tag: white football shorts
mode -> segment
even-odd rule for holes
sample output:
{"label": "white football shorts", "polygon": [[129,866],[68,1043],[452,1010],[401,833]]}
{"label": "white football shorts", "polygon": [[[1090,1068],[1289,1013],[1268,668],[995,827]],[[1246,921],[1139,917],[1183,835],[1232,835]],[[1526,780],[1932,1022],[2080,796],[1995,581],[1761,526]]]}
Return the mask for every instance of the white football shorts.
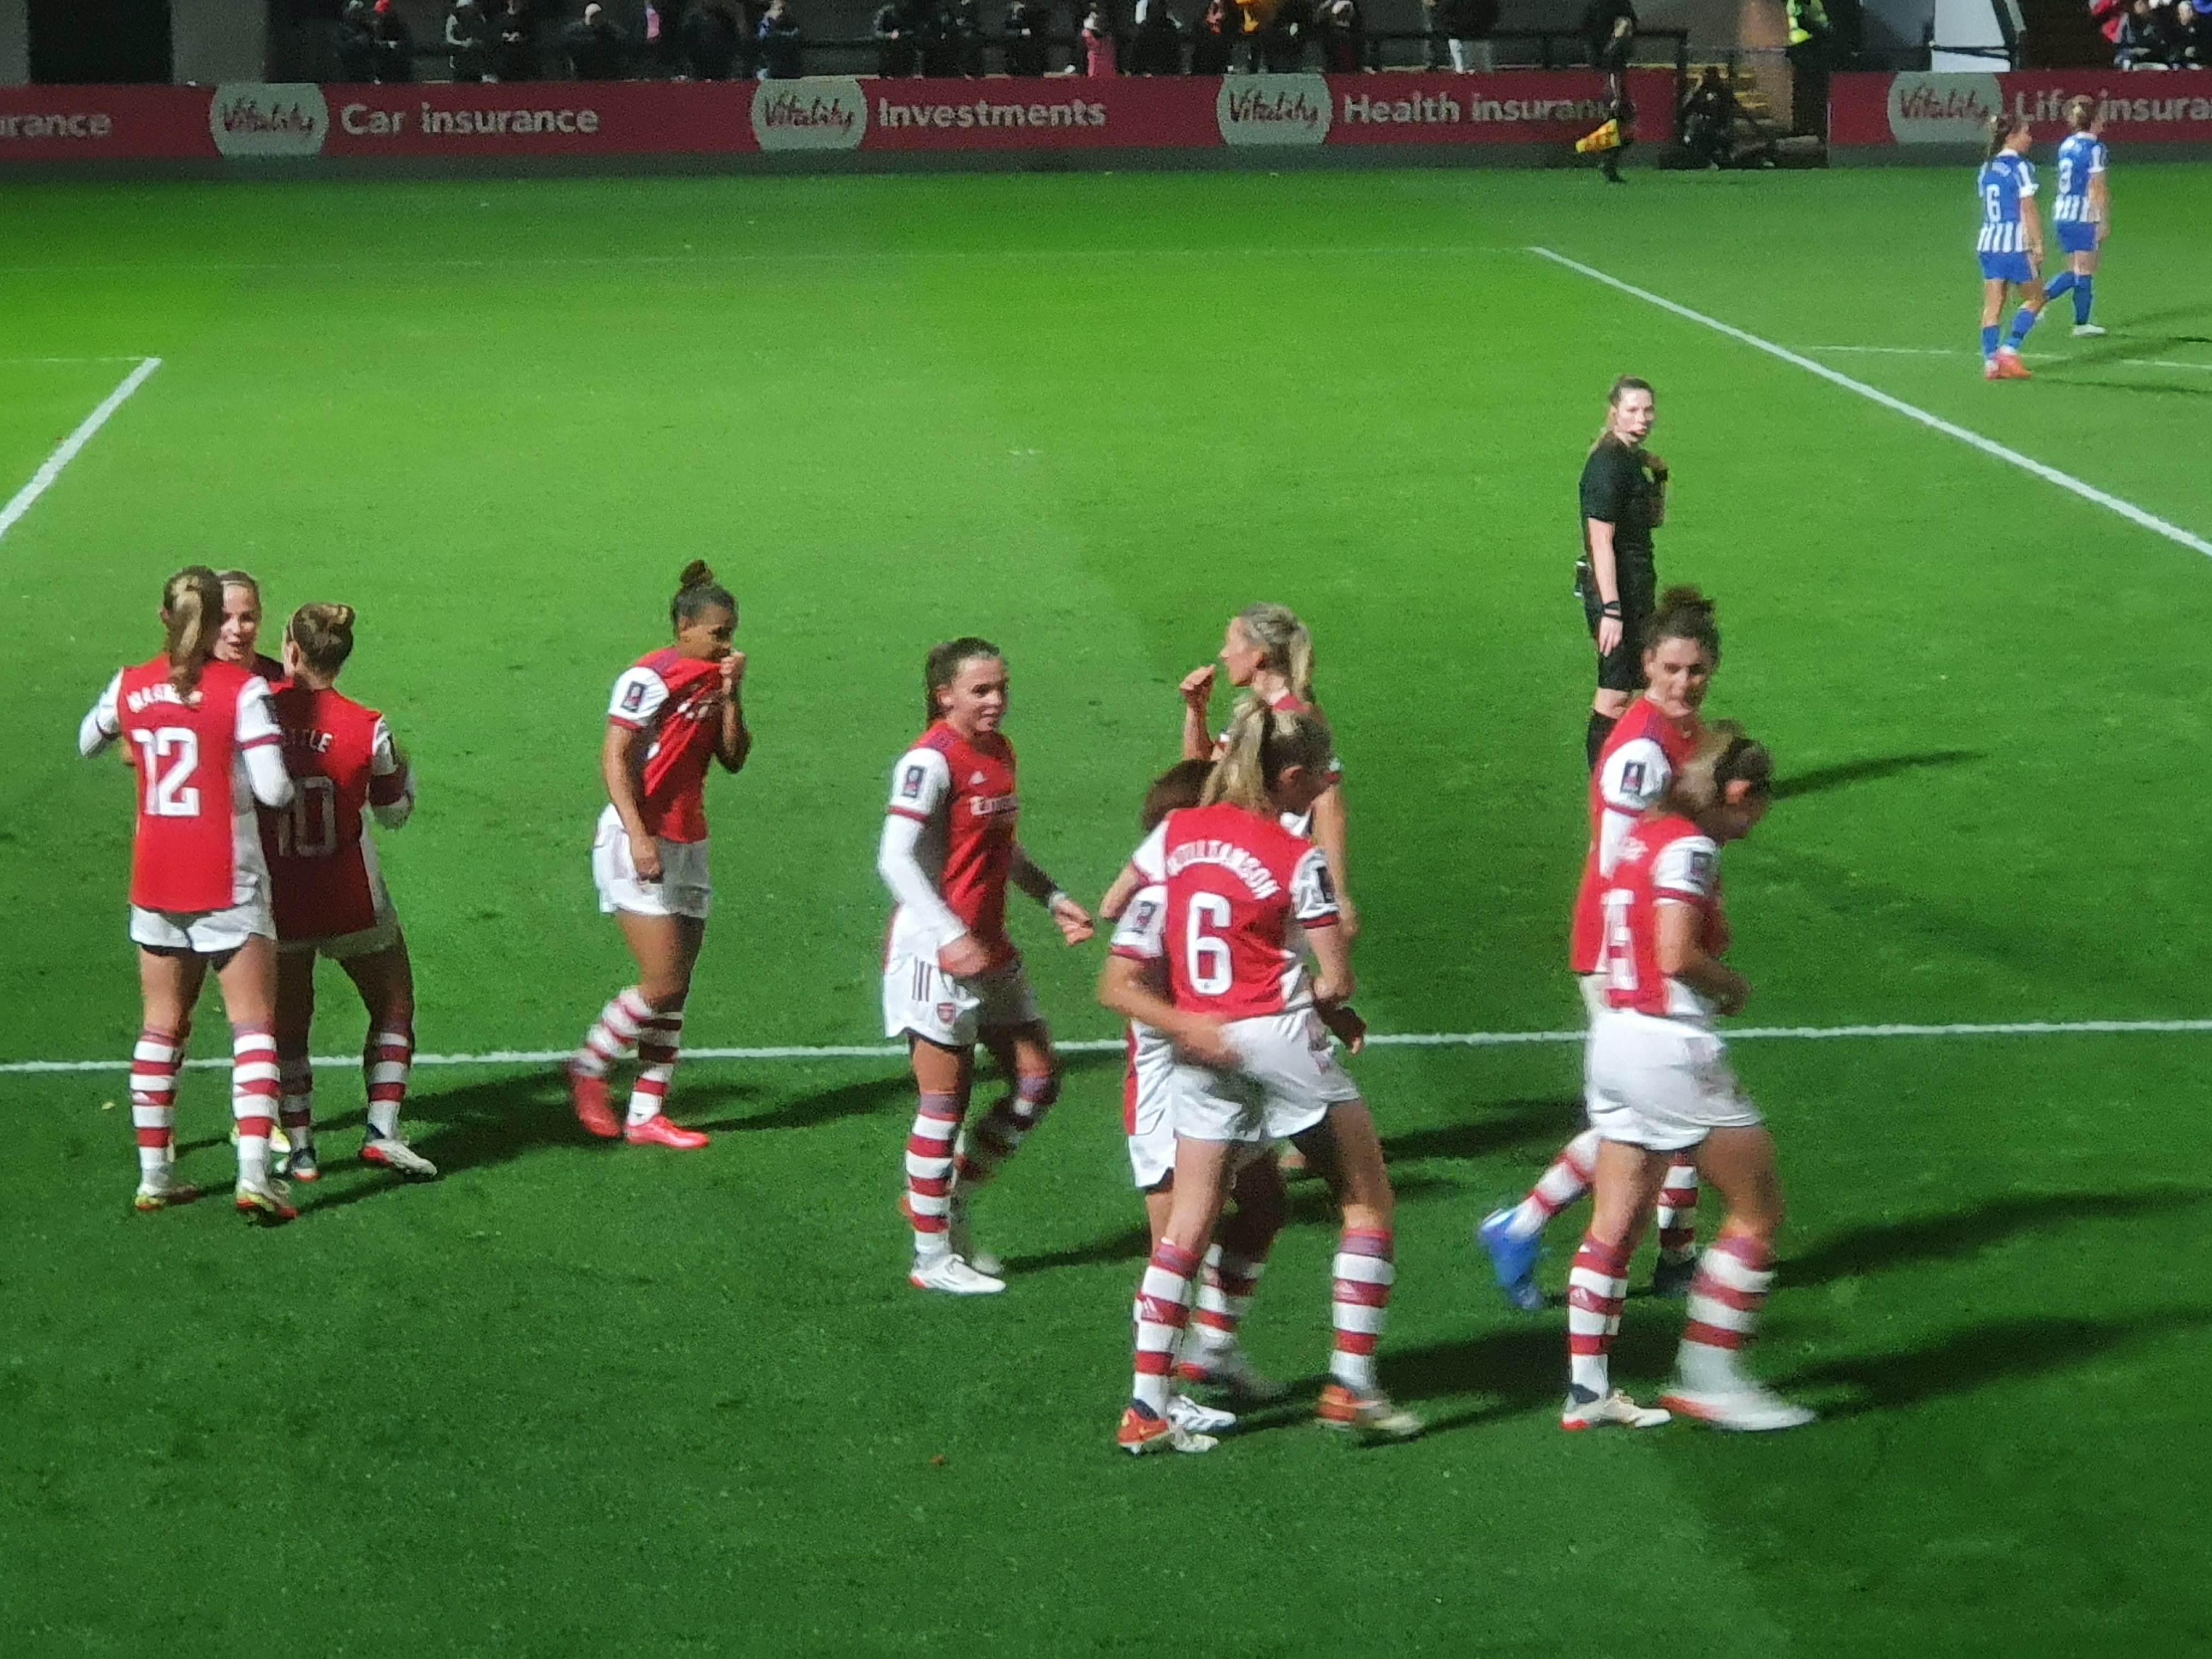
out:
{"label": "white football shorts", "polygon": [[1656,1151],[1677,1151],[1697,1146],[1715,1128],[1756,1127],[1764,1120],[1735,1078],[1720,1036],[1699,1024],[1625,1010],[1609,1010],[1594,1024],[1586,1052],[1586,1103],[1589,1122],[1604,1138]]}
{"label": "white football shorts", "polygon": [[627,836],[619,817],[610,804],[599,820],[592,853],[592,872],[602,913],[624,911],[644,915],[678,915],[705,921],[712,906],[708,842],[680,842],[656,837],[663,873],[659,882],[644,882],[638,879]]}
{"label": "white football shorts", "polygon": [[265,889],[258,886],[247,902],[222,910],[192,913],[149,910],[133,905],[131,911],[130,936],[137,945],[158,951],[218,956],[240,949],[252,936],[275,938],[276,931],[271,907]]}
{"label": "white football shorts", "polygon": [[1018,957],[976,975],[959,979],[944,972],[933,958],[895,951],[887,959],[883,981],[884,1035],[893,1038],[908,1032],[946,1048],[974,1047],[981,1031],[1032,1024],[1041,1020],[1034,993]]}
{"label": "white football shorts", "polygon": [[1170,1041],[1154,1028],[1132,1021],[1128,1067],[1125,1079],[1125,1126],[1134,1185],[1141,1191],[1152,1192],[1172,1174],[1176,1160],[1176,1135],[1173,1113],[1174,1077],[1176,1063]]}
{"label": "white football shorts", "polygon": [[1230,1022],[1226,1036],[1243,1059],[1237,1071],[1222,1073],[1177,1060],[1174,1071],[1173,1119],[1176,1133],[1197,1140],[1264,1144],[1299,1135],[1322,1121],[1332,1105],[1359,1101],[1359,1087],[1339,1064],[1317,1013],[1309,1008]]}

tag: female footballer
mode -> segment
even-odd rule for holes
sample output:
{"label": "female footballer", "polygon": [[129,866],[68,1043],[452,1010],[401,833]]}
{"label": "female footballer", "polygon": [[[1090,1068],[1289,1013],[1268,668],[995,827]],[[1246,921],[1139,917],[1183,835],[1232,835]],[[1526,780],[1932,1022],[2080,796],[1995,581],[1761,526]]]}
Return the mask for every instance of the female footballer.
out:
{"label": "female footballer", "polygon": [[294,799],[264,678],[213,656],[224,606],[223,586],[214,571],[197,565],[174,574],[165,585],[161,613],[166,641],[159,656],[118,672],[80,726],[80,752],[91,758],[120,738],[136,770],[138,795],[131,887],[131,936],[138,947],[144,1021],[135,1048],[130,1087],[141,1169],[136,1207],[151,1212],[199,1196],[173,1175],[173,1102],[191,1012],[210,968],[217,975],[233,1035],[232,1105],[239,1136],[235,1206],[251,1219],[276,1224],[296,1217],[285,1183],[270,1176],[268,1158],[279,1090],[274,1030],[276,958],[268,875],[254,819],[254,803],[283,809]]}
{"label": "female footballer", "polygon": [[[2021,358],[2020,347],[2046,303],[2039,273],[2044,252],[2040,221],[2036,204],[2037,182],[2026,153],[2033,142],[2030,124],[2019,115],[2001,112],[1990,120],[1987,155],[1977,176],[1983,218],[1976,246],[1984,278],[1981,338],[1985,380],[2032,379]],[[2008,289],[2018,289],[2022,303],[2001,343],[2000,320]]]}
{"label": "female footballer", "polygon": [[1607,736],[1642,684],[1639,654],[1645,626],[1652,613],[1657,581],[1651,532],[1664,523],[1669,471],[1663,460],[1644,447],[1656,422],[1656,398],[1650,383],[1623,374],[1609,390],[1605,424],[1587,457],[1578,489],[1583,552],[1577,569],[1577,586],[1597,653],[1597,676],[1586,737],[1587,764],[1594,772]]}
{"label": "female footballer", "polygon": [[337,691],[334,683],[354,650],[355,611],[344,605],[312,604],[296,610],[284,631],[285,680],[271,698],[295,793],[289,809],[261,816],[262,842],[272,878],[277,946],[276,1039],[283,1088],[280,1120],[291,1144],[288,1170],[295,1179],[313,1182],[320,1174],[313,1128],[313,1081],[308,1047],[315,1002],[314,967],[319,956],[334,960],[358,989],[370,1021],[363,1060],[368,1125],[361,1159],[416,1182],[436,1179],[437,1169],[400,1137],[397,1122],[405,1097],[413,1053],[414,989],[407,945],[384,883],[365,817],[394,831],[407,823],[416,802],[415,776],[382,714]]}
{"label": "female footballer", "polygon": [[223,605],[214,650],[215,660],[234,664],[264,679],[272,688],[285,677],[283,663],[258,651],[258,631],[264,618],[263,602],[258,580],[247,572],[234,568],[216,572],[223,593]]}
{"label": "female footballer", "polygon": [[[1674,1411],[1735,1431],[1779,1430],[1811,1421],[1812,1413],[1780,1398],[1743,1371],[1740,1362],[1773,1278],[1773,1248],[1784,1213],[1772,1141],[1756,1108],[1739,1087],[1714,1020],[1742,1009],[1751,987],[1722,960],[1729,944],[1717,867],[1722,848],[1750,834],[1768,807],[1772,769],[1766,751],[1730,721],[1711,726],[1626,843],[1605,893],[1607,1009],[1591,1026],[1585,1083],[1592,1121],[1601,1134],[1592,1221],[1571,1270],[1568,1317],[1570,1383],[1562,1427],[1656,1426]],[[1652,1411],[1612,1387],[1608,1357],[1619,1325],[1630,1256],[1673,1152],[1693,1148],[1703,1176],[1721,1192],[1727,1214],[1691,1285],[1676,1380]]]}
{"label": "female footballer", "polygon": [[[1140,1283],[1132,1398],[1117,1430],[1117,1443],[1132,1453],[1210,1450],[1213,1438],[1182,1429],[1167,1414],[1170,1390],[1200,1270],[1234,1171],[1280,1138],[1298,1144],[1337,1198],[1343,1225],[1333,1274],[1334,1354],[1316,1413],[1325,1426],[1396,1440],[1419,1433],[1421,1420],[1394,1405],[1378,1387],[1374,1358],[1393,1284],[1393,1196],[1375,1126],[1356,1085],[1337,1065],[1316,1009],[1343,1006],[1354,988],[1347,943],[1340,929],[1325,854],[1282,823],[1307,811],[1330,785],[1331,738],[1316,714],[1274,711],[1255,699],[1241,707],[1199,808],[1168,813],[1133,860],[1166,894],[1158,934],[1169,968],[1169,996],[1147,985],[1142,961],[1127,951],[1110,957],[1099,988],[1105,1006],[1165,1033],[1179,1054],[1171,1085],[1176,1150],[1169,1218]],[[1320,969],[1308,975],[1309,950]]]}
{"label": "female footballer", "polygon": [[[1310,632],[1293,611],[1279,604],[1262,602],[1249,605],[1229,621],[1218,659],[1232,688],[1247,689],[1269,708],[1291,713],[1317,710],[1312,685],[1313,648]],[[1319,843],[1329,860],[1337,884],[1340,921],[1347,939],[1356,938],[1360,923],[1347,890],[1346,823],[1340,762],[1333,761],[1329,784],[1304,819],[1289,827]],[[1208,714],[1218,670],[1211,664],[1192,671],[1179,686],[1183,702],[1183,755],[1193,761],[1219,759],[1225,739],[1209,732]]]}
{"label": "female footballer", "polygon": [[[705,932],[712,898],[703,785],[710,762],[733,774],[743,769],[752,744],[739,696],[747,659],[731,646],[738,620],[737,602],[702,561],[685,566],[669,610],[674,643],[642,656],[614,683],[600,767],[609,799],[597,826],[591,861],[601,910],[615,915],[641,976],[606,1006],[568,1064],[576,1115],[594,1135],[679,1149],[703,1147],[708,1137],[672,1123],[663,1109],[678,1056],[684,1008]],[[617,1118],[609,1102],[609,1066],[635,1049],[640,1063],[624,1118]]]}
{"label": "female footballer", "polygon": [[2094,276],[2109,226],[2108,155],[2102,137],[2103,127],[2097,98],[2084,94],[2070,99],[2064,108],[2070,131],[2058,149],[2057,192],[2052,218],[2069,267],[2045,287],[2046,304],[2070,292],[2075,321],[2072,332],[2075,337],[2101,337],[2106,331],[2091,322]]}
{"label": "female footballer", "polygon": [[[1060,1068],[1004,915],[1009,882],[1043,905],[1071,946],[1091,938],[1093,921],[1026,853],[1018,839],[1015,751],[1000,728],[1009,704],[1009,675],[1002,653],[988,641],[969,635],[933,647],[925,662],[926,730],[895,766],[877,866],[895,902],[882,983],[885,1036],[906,1038],[920,1100],[907,1151],[904,1208],[914,1233],[910,1282],[918,1288],[964,1295],[996,1293],[1005,1285],[968,1237],[969,1196],[1011,1158],[1057,1098]],[[988,1049],[1012,1086],[968,1137],[960,1132],[972,1096],[977,1043]]]}
{"label": "female footballer", "polygon": [[[1694,586],[1677,586],[1663,594],[1644,630],[1642,669],[1645,687],[1610,732],[1589,783],[1590,836],[1571,922],[1570,962],[1591,1020],[1604,1011],[1601,896],[1629,835],[1693,750],[1703,730],[1700,713],[1722,653],[1714,605]],[[1546,1223],[1588,1189],[1600,1137],[1589,1127],[1569,1142],[1519,1205],[1491,1213],[1477,1228],[1477,1242],[1489,1253],[1499,1285],[1512,1305],[1533,1312],[1545,1304],[1533,1276]],[[1652,1286],[1656,1294],[1679,1295],[1686,1288],[1695,1260],[1694,1218],[1698,1188],[1694,1161],[1685,1156],[1668,1174],[1659,1200],[1661,1253]]]}

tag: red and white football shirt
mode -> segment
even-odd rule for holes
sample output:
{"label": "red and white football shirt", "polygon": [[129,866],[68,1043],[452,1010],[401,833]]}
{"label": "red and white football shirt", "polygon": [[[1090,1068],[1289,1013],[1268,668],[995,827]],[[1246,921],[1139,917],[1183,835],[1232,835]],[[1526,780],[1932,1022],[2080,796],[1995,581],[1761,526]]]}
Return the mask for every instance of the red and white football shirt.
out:
{"label": "red and white football shirt", "polygon": [[366,931],[378,925],[383,890],[362,820],[370,802],[387,806],[396,802],[402,770],[384,717],[337,692],[288,682],[271,698],[295,793],[293,806],[282,811],[262,811],[259,827],[272,878],[275,919],[280,940],[326,939]]}
{"label": "red and white football shirt", "polygon": [[90,717],[101,738],[122,738],[139,786],[130,902],[139,908],[176,913],[209,913],[246,902],[266,874],[244,761],[246,750],[279,742],[265,681],[234,665],[210,661],[190,694],[176,691],[166,656],[118,672]]}
{"label": "red and white football shirt", "polygon": [[650,736],[642,769],[640,809],[646,830],[658,838],[677,842],[704,842],[708,835],[703,801],[703,781],[715,749],[725,702],[719,663],[685,656],[674,647],[664,647],[643,657],[617,680],[607,716],[612,723]]}
{"label": "red and white football shirt", "polygon": [[[983,733],[971,742],[942,720],[931,726],[895,766],[888,811],[922,824],[914,857],[953,916],[988,951],[992,968],[1018,957],[1006,928],[1006,890],[1017,837],[1018,807],[1014,748],[1001,732]],[[931,958],[947,943],[902,905],[893,914],[892,950]]]}
{"label": "red and white football shirt", "polygon": [[1571,969],[1578,975],[1595,972],[1599,968],[1603,932],[1600,900],[1625,842],[1695,748],[1700,726],[1694,717],[1686,730],[1661,714],[1647,696],[1638,696],[1608,735],[1589,782],[1591,836],[1574,908],[1571,937]]}
{"label": "red and white football shirt", "polygon": [[1652,1015],[1711,1021],[1716,1011],[1699,994],[1662,972],[1657,952],[1657,911],[1662,903],[1688,905],[1697,912],[1701,948],[1717,958],[1728,950],[1729,934],[1722,903],[1717,844],[1686,817],[1670,816],[1637,825],[1626,840],[1602,899],[1604,933],[1603,963],[1608,1006]]}
{"label": "red and white football shirt", "polygon": [[[1111,939],[1110,953],[1138,962],[1155,978],[1164,978],[1164,929],[1168,896],[1165,887],[1153,883],[1139,889],[1124,910]],[[1138,1133],[1140,1097],[1146,1078],[1159,1078],[1162,1066],[1172,1066],[1172,1045],[1164,1034],[1144,1022],[1130,1020],[1127,1030],[1127,1061],[1124,1081],[1124,1133]]]}
{"label": "red and white football shirt", "polygon": [[1170,812],[1131,860],[1147,881],[1164,884],[1169,898],[1161,923],[1175,1006],[1232,1020],[1269,1015],[1310,1005],[1303,930],[1335,925],[1339,911],[1324,854],[1272,817],[1224,803]]}
{"label": "red and white football shirt", "polygon": [[[1318,707],[1305,702],[1287,688],[1267,700],[1270,709],[1289,714],[1320,713]],[[1311,838],[1313,815],[1310,811],[1304,813],[1285,813],[1280,816],[1283,826],[1299,836]],[[1333,755],[1328,766],[1329,779],[1332,784],[1340,782],[1344,772],[1340,757]],[[1218,762],[1226,752],[1229,732],[1225,728],[1216,738],[1212,757]]]}

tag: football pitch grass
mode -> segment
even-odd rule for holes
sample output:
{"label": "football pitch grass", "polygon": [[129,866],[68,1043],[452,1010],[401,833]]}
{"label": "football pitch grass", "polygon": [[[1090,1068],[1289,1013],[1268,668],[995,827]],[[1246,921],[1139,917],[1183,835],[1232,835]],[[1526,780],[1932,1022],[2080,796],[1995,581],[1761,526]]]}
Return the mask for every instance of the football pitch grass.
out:
{"label": "football pitch grass", "polygon": [[[2212,174],[2118,161],[2098,342],[2039,329],[2027,385],[1978,380],[1970,185],[1958,171],[1711,177],[1449,173],[10,188],[0,203],[0,500],[17,490],[143,356],[163,363],[0,541],[18,643],[0,661],[10,734],[0,780],[0,1060],[115,1060],[109,1073],[0,1073],[0,1650],[592,1653],[1853,1654],[2187,1653],[2212,1644],[2204,1418],[2207,1036],[2189,1032],[1747,1041],[1735,1058],[1776,1129],[1793,1215],[1755,1365],[1825,1414],[1790,1435],[1560,1434],[1563,1316],[1508,1312],[1468,1236],[1578,1124],[1572,1045],[1376,1048],[1356,1061],[1393,1157],[1401,1269],[1382,1376],[1432,1428],[1413,1445],[1355,1450],[1304,1421],[1327,1353],[1327,1203],[1305,1186],[1249,1328],[1255,1358],[1302,1387],[1208,1457],[1132,1461],[1111,1450],[1143,1233],[1120,1141],[1118,1061],[1076,1054],[1061,1103],[977,1213],[1014,1272],[1003,1297],[955,1302],[909,1290],[896,1198],[911,1092],[895,1058],[701,1061],[678,1074],[673,1115],[718,1133],[694,1156],[589,1141],[545,1065],[422,1067],[409,1122],[445,1180],[410,1188],[357,1164],[358,1078],[321,1073],[326,1175],[290,1228],[249,1231],[220,1201],[137,1217],[122,1060],[138,1013],[123,918],[130,805],[121,768],[75,758],[74,725],[116,665],[151,653],[160,577],[190,561],[255,569],[277,619],[308,599],[361,607],[349,692],[387,711],[423,778],[416,820],[380,846],[418,964],[421,1047],[447,1055],[566,1048],[629,969],[586,869],[603,699],[617,670],[662,640],[675,572],[702,556],[741,596],[752,764],[709,785],[718,902],[686,1034],[699,1047],[878,1043],[876,835],[888,766],[917,728],[926,647],[974,630],[1009,653],[1028,848],[1073,892],[1095,896],[1134,842],[1137,799],[1176,747],[1176,682],[1257,597],[1305,615],[1346,767],[1363,1012],[1389,1033],[1552,1031],[1577,1022],[1562,939],[1583,840],[1588,648],[1569,589],[1575,476],[1614,374],[1653,380],[1674,489],[1660,571],[1717,595],[1729,648],[1711,702],[1773,745],[1783,799],[1728,866],[1731,915],[1759,1026],[2179,1019],[2205,1015],[2202,804],[2212,565],[2182,544],[1792,365],[1528,252],[1538,245],[1802,354],[2204,538],[2212,508],[2198,430],[2212,392],[2212,309],[2197,273]],[[1090,992],[1102,948],[1068,951],[1018,902],[1015,927],[1060,1035],[1112,1036]],[[182,1171],[220,1188],[230,1169],[220,1074],[198,1070],[179,1102]],[[1615,1373],[1640,1393],[1665,1377],[1680,1309],[1632,1301]],[[359,1043],[349,988],[326,974],[318,1052]],[[1557,1293],[1581,1211],[1559,1223],[1541,1279]],[[193,1048],[222,1047],[212,994]]]}

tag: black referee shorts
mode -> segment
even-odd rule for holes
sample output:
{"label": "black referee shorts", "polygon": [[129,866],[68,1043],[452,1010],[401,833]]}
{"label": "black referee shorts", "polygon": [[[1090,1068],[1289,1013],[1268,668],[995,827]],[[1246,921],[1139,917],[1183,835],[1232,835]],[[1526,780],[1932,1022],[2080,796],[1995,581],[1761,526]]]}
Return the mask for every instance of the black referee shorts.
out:
{"label": "black referee shorts", "polygon": [[[1656,567],[1635,559],[1622,559],[1617,564],[1617,580],[1622,611],[1623,638],[1613,652],[1599,654],[1596,682],[1599,689],[1632,693],[1643,690],[1645,681],[1641,665],[1643,633],[1656,607]],[[1582,594],[1587,626],[1594,641],[1600,624],[1601,601],[1594,580],[1584,578]]]}

